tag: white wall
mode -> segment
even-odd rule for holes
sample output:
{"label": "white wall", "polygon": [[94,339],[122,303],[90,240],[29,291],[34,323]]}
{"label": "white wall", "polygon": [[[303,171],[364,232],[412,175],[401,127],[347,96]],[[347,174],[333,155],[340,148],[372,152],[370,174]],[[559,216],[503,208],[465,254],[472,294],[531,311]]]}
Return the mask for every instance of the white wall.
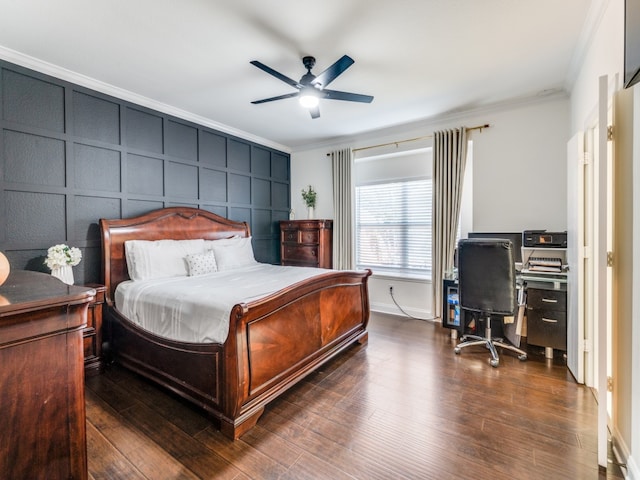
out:
{"label": "white wall", "polygon": [[[435,130],[460,126],[470,127],[489,123],[491,128],[470,132],[473,143],[473,230],[496,231],[519,231],[530,228],[542,228],[550,230],[566,230],[566,141],[569,135],[569,101],[567,96],[558,95],[473,111],[434,121],[400,127],[339,141],[334,145],[295,151],[291,154],[291,179],[292,205],[298,216],[304,210],[299,190],[311,183],[318,192],[317,218],[333,218],[331,175],[331,163],[326,154],[332,150],[346,147],[357,148],[429,135]],[[370,297],[372,310],[400,313],[388,294],[388,285],[393,282],[395,299],[411,315],[427,319],[437,315],[432,309],[431,288],[427,283],[379,277],[374,274],[370,282]],[[413,144],[401,144],[401,148],[407,149],[432,143],[427,140]]]}
{"label": "white wall", "polygon": [[479,231],[521,231],[527,229],[546,229],[552,231],[564,231],[566,227],[566,144],[569,120],[569,103],[566,99],[528,105],[494,115],[488,120],[492,127],[480,134],[473,133],[474,146],[473,209],[473,229]]}
{"label": "white wall", "polygon": [[[597,107],[599,78],[606,74],[609,78],[610,91],[620,88],[623,76],[624,52],[624,2],[620,0],[594,0],[594,30],[580,64],[571,94],[571,134],[586,129],[593,122]],[[623,392],[614,398],[612,423],[611,427],[615,444],[623,455],[628,467],[628,478],[640,480],[640,417],[638,413],[640,405],[640,369],[634,361],[640,336],[640,307],[633,294],[624,302],[626,311],[632,311],[631,317],[617,318],[617,322],[631,322],[622,325],[620,332],[632,332],[633,338],[613,338],[617,369],[613,371],[614,383],[614,392]],[[637,169],[633,169],[634,197],[632,204],[623,207],[633,209],[632,216],[637,218],[640,207],[640,201],[636,193],[639,187]],[[635,236],[630,239],[633,243],[633,259],[635,268],[635,256],[640,254]],[[632,149],[635,153],[640,143],[640,138],[634,137]],[[628,286],[636,293],[640,287],[634,284]],[[634,283],[633,278],[639,275],[634,271],[629,283]],[[637,226],[633,225],[633,230],[638,231]],[[624,208],[618,204],[615,208]]]}

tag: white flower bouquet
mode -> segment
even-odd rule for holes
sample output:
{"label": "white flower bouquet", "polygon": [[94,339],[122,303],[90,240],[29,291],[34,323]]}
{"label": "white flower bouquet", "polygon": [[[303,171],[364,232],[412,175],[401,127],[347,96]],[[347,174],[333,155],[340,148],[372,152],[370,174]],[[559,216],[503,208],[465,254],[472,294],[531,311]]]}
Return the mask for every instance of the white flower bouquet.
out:
{"label": "white flower bouquet", "polygon": [[48,250],[47,256],[44,263],[52,270],[68,265],[71,266],[75,266],[80,263],[82,256],[80,249],[76,247],[70,247],[64,244],[60,244],[50,247]]}

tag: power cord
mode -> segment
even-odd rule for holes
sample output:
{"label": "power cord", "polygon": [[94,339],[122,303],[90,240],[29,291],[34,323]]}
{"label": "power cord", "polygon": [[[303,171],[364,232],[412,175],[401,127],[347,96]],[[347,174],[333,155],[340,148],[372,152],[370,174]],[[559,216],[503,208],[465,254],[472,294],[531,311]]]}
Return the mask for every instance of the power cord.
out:
{"label": "power cord", "polygon": [[408,313],[399,305],[394,296],[393,291],[393,287],[391,284],[389,287],[389,293],[392,299],[392,300],[398,309],[406,316],[412,319],[421,320],[434,320],[438,317],[435,317],[424,319],[417,317],[413,316]]}

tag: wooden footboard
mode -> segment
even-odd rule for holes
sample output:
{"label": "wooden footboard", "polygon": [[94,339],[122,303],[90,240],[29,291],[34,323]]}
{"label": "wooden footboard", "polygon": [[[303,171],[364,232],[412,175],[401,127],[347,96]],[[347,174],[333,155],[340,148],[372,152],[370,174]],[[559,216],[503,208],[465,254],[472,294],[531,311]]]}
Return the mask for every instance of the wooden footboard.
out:
{"label": "wooden footboard", "polygon": [[312,280],[279,296],[269,298],[257,303],[236,306],[233,312],[232,326],[230,330],[236,332],[234,339],[229,338],[225,346],[227,354],[235,353],[235,360],[228,354],[225,364],[226,385],[238,386],[237,392],[227,391],[230,404],[225,404],[225,413],[229,418],[223,420],[221,428],[228,436],[236,438],[253,425],[267,403],[321,365],[356,341],[364,344],[367,339],[366,327],[369,315],[367,280],[370,272],[334,272],[327,276]]}
{"label": "wooden footboard", "polygon": [[355,342],[365,343],[367,339],[366,327],[369,319],[368,281],[371,271],[327,271],[322,275],[299,283],[261,300],[235,306],[231,313],[229,334],[224,344],[198,344],[173,341],[151,334],[132,323],[117,310],[112,298],[117,284],[128,279],[123,242],[135,239],[157,240],[162,238],[183,239],[195,238],[216,239],[234,235],[249,236],[247,224],[230,221],[208,212],[190,208],[176,207],[156,211],[133,219],[100,220],[103,239],[103,270],[107,293],[106,323],[110,354],[119,363],[158,383],[199,406],[219,420],[222,432],[234,440],[256,424],[266,404],[340,352]]}

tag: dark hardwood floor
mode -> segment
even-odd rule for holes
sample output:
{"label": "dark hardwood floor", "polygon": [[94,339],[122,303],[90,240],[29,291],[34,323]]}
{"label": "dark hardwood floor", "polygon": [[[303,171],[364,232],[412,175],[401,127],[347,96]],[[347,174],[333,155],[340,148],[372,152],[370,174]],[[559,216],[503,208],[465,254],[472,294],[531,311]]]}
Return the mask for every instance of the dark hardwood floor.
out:
{"label": "dark hardwood floor", "polygon": [[589,389],[575,383],[560,358],[550,361],[535,353],[524,363],[505,352],[497,369],[488,364],[488,351],[480,347],[454,355],[450,332],[432,323],[372,313],[368,346],[354,346],[270,404],[256,426],[235,443],[222,436],[210,419],[199,410],[116,365],[108,368],[104,374],[86,380],[88,460],[91,479],[432,479],[590,479],[623,478],[619,471],[598,469],[596,451],[597,405]]}

